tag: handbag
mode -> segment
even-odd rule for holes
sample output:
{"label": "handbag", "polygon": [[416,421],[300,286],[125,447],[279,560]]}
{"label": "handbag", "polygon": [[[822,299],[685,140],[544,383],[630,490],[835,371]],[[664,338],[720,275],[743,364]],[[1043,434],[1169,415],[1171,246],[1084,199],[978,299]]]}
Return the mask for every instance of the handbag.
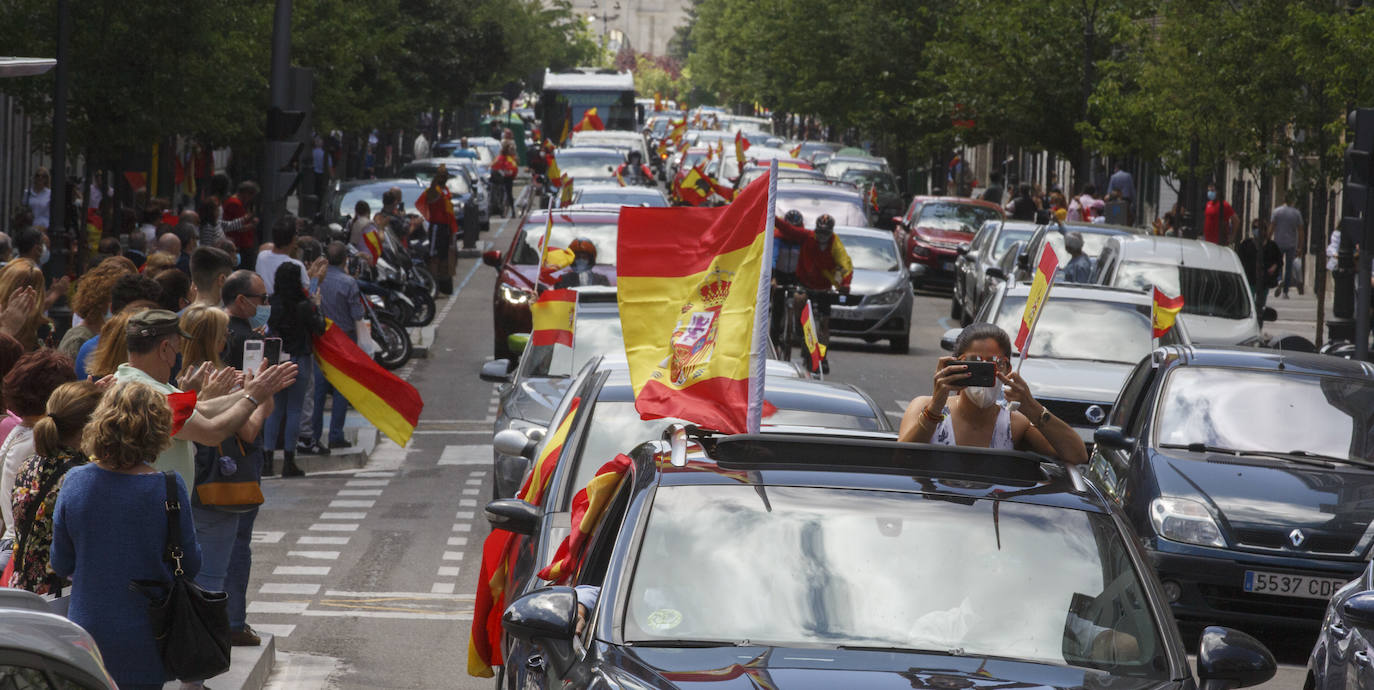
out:
{"label": "handbag", "polygon": [[196,474],[192,502],[194,506],[210,508],[225,512],[246,513],[265,502],[260,485],[260,477],[263,464],[262,448],[256,444],[246,445],[235,435],[230,442],[212,446],[197,445],[195,458]]}
{"label": "handbag", "polygon": [[131,581],[130,588],[149,597],[148,611],[158,650],[167,673],[178,680],[187,681],[203,680],[223,673],[230,668],[230,641],[226,593],[206,591],[185,575],[181,565],[183,554],[179,516],[181,508],[178,498],[174,472],[164,472],[166,491],[167,538],[164,559],[173,565],[173,577],[171,582],[140,580]]}

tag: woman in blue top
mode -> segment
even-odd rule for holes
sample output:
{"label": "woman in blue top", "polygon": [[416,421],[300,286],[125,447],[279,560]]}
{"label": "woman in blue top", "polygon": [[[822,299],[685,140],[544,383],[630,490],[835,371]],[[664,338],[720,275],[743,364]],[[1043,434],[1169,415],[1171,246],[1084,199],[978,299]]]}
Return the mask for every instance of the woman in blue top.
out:
{"label": "woman in blue top", "polygon": [[[166,487],[164,478],[151,464],[170,443],[172,415],[164,395],[141,383],[120,383],[106,392],[85,429],[82,446],[92,462],[67,472],[55,507],[50,565],[55,574],[71,577],[72,585],[68,617],[86,629],[95,639],[107,668],[122,690],[161,688],[168,679],[158,651],[147,612],[148,598],[130,588],[130,580],[172,581],[171,565],[163,560],[167,534],[165,509]],[[195,539],[191,510],[180,510],[183,557],[181,564],[186,576],[195,577],[201,566],[201,551]],[[183,507],[191,506],[187,488],[178,476],[178,499]]]}

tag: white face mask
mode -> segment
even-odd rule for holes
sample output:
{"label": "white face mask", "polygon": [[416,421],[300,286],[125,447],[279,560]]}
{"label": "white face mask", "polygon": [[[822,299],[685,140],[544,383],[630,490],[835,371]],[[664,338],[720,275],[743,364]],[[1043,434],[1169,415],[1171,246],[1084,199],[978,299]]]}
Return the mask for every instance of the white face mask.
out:
{"label": "white face mask", "polygon": [[1001,397],[1002,390],[1000,385],[988,387],[965,387],[959,395],[964,396],[980,408],[988,408],[997,402]]}

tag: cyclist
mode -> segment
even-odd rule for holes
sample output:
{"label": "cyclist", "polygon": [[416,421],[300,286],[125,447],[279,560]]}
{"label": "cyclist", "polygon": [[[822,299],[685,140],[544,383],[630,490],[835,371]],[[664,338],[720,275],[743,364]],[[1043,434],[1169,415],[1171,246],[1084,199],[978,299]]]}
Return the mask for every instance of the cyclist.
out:
{"label": "cyclist", "polygon": [[653,175],[648,166],[643,164],[640,152],[636,150],[631,150],[628,155],[628,160],[617,168],[616,173],[617,178],[627,185],[652,185]]}
{"label": "cyclist", "polygon": [[594,272],[593,268],[596,263],[597,251],[595,245],[589,240],[585,238],[577,238],[572,241],[567,249],[574,254],[574,259],[567,272],[562,275],[557,282],[555,287],[559,289],[590,285],[599,286],[610,286],[609,279],[605,276]]}
{"label": "cyclist", "polygon": [[800,249],[800,243],[788,238],[790,234],[805,233],[803,216],[800,211],[794,209],[786,212],[782,219],[778,219],[775,224],[772,264],[772,283],[771,330],[775,342],[781,342],[785,311],[783,286],[797,286],[796,270]]}
{"label": "cyclist", "polygon": [[[794,306],[799,314],[803,301],[809,298],[812,302],[818,341],[824,345],[829,345],[829,321],[832,290],[847,295],[853,272],[852,263],[840,239],[834,235],[834,218],[827,213],[817,218],[813,232],[798,229],[788,224],[774,224],[790,240],[800,244],[796,273],[798,283],[806,290],[805,294],[799,293],[794,299]],[[822,373],[829,373],[828,358],[822,358]]]}
{"label": "cyclist", "polygon": [[513,142],[502,142],[500,155],[491,165],[491,177],[492,187],[500,191],[493,198],[493,211],[505,217],[508,206],[513,210],[513,185],[514,179],[518,172],[518,164],[515,156],[516,150]]}

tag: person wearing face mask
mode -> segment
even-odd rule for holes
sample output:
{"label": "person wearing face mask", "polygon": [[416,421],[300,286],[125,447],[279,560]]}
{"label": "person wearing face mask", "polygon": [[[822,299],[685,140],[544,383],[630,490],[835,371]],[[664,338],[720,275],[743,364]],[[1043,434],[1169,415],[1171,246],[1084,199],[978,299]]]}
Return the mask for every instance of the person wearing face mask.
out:
{"label": "person wearing face mask", "polygon": [[1237,236],[1239,228],[1239,219],[1231,205],[1223,199],[1216,184],[1209,182],[1207,190],[1207,201],[1204,217],[1204,239],[1209,242],[1225,245],[1230,243],[1231,238]]}
{"label": "person wearing face mask", "polygon": [[[975,323],[962,330],[956,341],[953,356],[939,358],[930,396],[918,396],[908,405],[900,425],[899,441],[1035,452],[1073,464],[1084,464],[1088,458],[1084,444],[1072,427],[1052,414],[1032,396],[1025,380],[1011,369],[1011,343],[1006,333],[995,324]],[[986,387],[970,387],[959,383],[971,375],[962,363],[972,361],[995,362],[998,384]],[[1013,411],[1005,402],[1019,404]]]}
{"label": "person wearing face mask", "polygon": [[571,242],[568,248],[574,255],[574,260],[566,273],[560,277],[556,285],[558,289],[589,285],[602,286],[609,286],[609,280],[606,276],[596,273],[593,269],[596,264],[597,251],[595,245],[589,240],[585,238],[578,238]]}
{"label": "person wearing face mask", "polygon": [[1265,233],[1263,221],[1256,219],[1252,222],[1250,235],[1239,246],[1237,250],[1240,260],[1245,269],[1247,281],[1254,297],[1256,308],[1256,318],[1260,317],[1267,301],[1268,289],[1277,286],[1284,255],[1278,244]]}
{"label": "person wearing face mask", "polygon": [[226,349],[222,356],[223,362],[237,369],[242,369],[243,359],[243,344],[249,340],[261,340],[270,315],[269,297],[263,279],[253,271],[244,269],[231,273],[221,288],[224,309],[230,316]]}

